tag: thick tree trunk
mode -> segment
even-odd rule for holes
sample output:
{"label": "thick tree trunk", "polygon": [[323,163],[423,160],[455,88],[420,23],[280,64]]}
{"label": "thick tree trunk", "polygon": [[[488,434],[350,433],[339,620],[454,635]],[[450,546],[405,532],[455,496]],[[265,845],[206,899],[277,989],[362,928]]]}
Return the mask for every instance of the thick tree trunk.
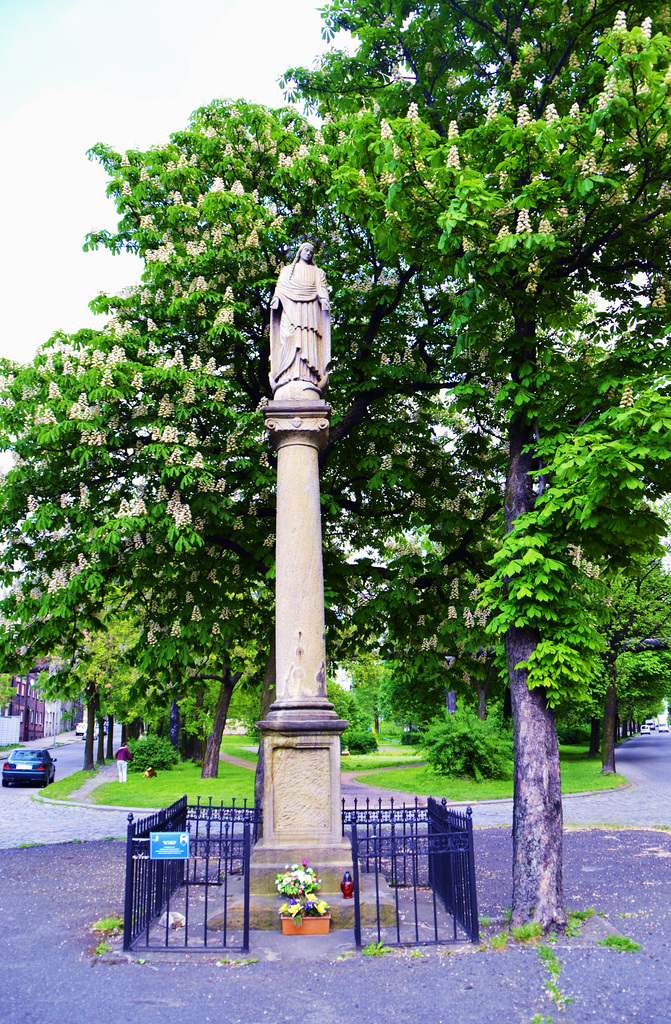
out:
{"label": "thick tree trunk", "polygon": [[602,758],[602,774],[612,774],[616,773],[615,754],[615,735],[617,712],[617,689],[613,666],[613,674],[606,691],[603,722],[603,730],[601,754]]}
{"label": "thick tree trunk", "polygon": [[[276,698],[276,678],[275,639],[273,635],[270,651],[264,675],[260,714],[260,721],[264,720]],[[255,805],[257,809],[263,810],[264,776],[264,750],[262,741],[259,747],[259,754],[255,777]]]}
{"label": "thick tree trunk", "polygon": [[235,685],[240,678],[242,673],[231,674],[230,667],[226,666],[221,677],[221,684],[214,715],[213,727],[209,737],[201,772],[201,778],[217,778],[218,774],[220,748],[227,717],[231,696]]}
{"label": "thick tree trunk", "polygon": [[87,729],[85,741],[83,770],[88,771],[94,770],[94,734],[96,715],[98,708],[98,697],[96,685],[93,681],[86,685],[85,693],[87,710]]}
{"label": "thick tree trunk", "polygon": [[127,726],[124,721],[121,726],[121,745],[125,744],[129,738],[127,734],[128,730],[127,731]]}
{"label": "thick tree trunk", "polygon": [[509,670],[513,718],[514,753],[515,758],[513,824],[513,902],[511,925],[521,925],[531,920],[540,922],[545,930],[554,927],[563,928],[566,923],[562,877],[563,820],[559,755],[555,721],[552,711],[546,706],[545,691],[539,687],[529,691],[526,670],[514,668],[521,661],[525,661],[536,647],[537,639],[535,632],[527,628],[511,628],[506,637],[506,652]]}
{"label": "thick tree trunk", "polygon": [[[514,743],[513,888],[511,925],[521,925],[529,921],[540,922],[544,931],[554,928],[564,929],[566,922],[562,873],[563,853],[561,779],[556,725],[553,713],[547,706],[544,688],[530,690],[527,684],[527,669],[515,667],[526,661],[537,648],[539,637],[535,629],[525,625],[509,627],[505,640],[512,709]],[[539,467],[532,451],[534,435],[528,415],[524,414],[511,421],[509,429],[509,458],[504,507],[506,532],[511,532],[518,517],[533,510],[536,498],[531,474]],[[518,382],[522,368],[535,363],[535,325],[515,318],[515,333],[520,346],[511,375]]]}
{"label": "thick tree trunk", "polygon": [[626,717],[622,721],[621,734],[621,738],[623,739],[627,738],[628,734],[628,721]]}
{"label": "thick tree trunk", "polygon": [[588,756],[590,758],[595,758],[598,756],[600,749],[600,719],[593,717],[590,720],[590,744]]}
{"label": "thick tree trunk", "polygon": [[108,760],[114,760],[114,717],[112,714],[108,714],[107,719],[108,727],[106,756]]}
{"label": "thick tree trunk", "polygon": [[180,733],[180,714],[178,701],[172,699],[170,709],[169,732],[169,739],[172,746],[179,751]]}

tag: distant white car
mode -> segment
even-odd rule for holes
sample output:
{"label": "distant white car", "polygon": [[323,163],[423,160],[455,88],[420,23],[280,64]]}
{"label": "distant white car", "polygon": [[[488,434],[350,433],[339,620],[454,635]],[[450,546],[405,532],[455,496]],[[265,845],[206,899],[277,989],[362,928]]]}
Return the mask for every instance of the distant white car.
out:
{"label": "distant white car", "polygon": [[668,723],[660,723],[658,727],[658,731],[661,733],[662,732],[669,732],[669,728]]}
{"label": "distant white car", "polygon": [[86,733],[86,726],[84,722],[76,723],[75,730],[75,735],[78,736],[84,737]]}
{"label": "distant white car", "polygon": [[641,727],[640,734],[643,735],[650,735],[651,733],[650,727],[647,725],[642,725]]}

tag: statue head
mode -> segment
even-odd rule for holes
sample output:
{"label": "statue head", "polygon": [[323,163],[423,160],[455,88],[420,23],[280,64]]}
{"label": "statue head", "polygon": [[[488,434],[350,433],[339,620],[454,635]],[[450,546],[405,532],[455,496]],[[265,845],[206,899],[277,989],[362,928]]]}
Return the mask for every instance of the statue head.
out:
{"label": "statue head", "polygon": [[293,262],[295,263],[301,260],[308,263],[312,263],[314,256],[314,244],[310,241],[306,241],[300,245],[295,258]]}

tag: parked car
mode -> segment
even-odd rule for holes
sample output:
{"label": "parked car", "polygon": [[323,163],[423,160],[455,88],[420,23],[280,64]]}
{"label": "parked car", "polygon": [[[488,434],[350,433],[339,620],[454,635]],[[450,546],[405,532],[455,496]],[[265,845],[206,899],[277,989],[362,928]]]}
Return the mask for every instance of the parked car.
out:
{"label": "parked car", "polygon": [[663,732],[669,733],[669,728],[668,723],[660,723],[658,727],[658,730],[660,733]]}
{"label": "parked car", "polygon": [[78,722],[75,727],[75,735],[78,736],[85,737],[86,731],[86,724],[83,722]]}
{"label": "parked car", "polygon": [[642,735],[651,735],[651,731],[649,726],[645,724],[641,726],[640,733]]}
{"label": "parked car", "polygon": [[56,758],[52,758],[48,750],[23,748],[11,751],[2,769],[2,786],[7,787],[12,782],[34,782],[43,787],[54,781]]}

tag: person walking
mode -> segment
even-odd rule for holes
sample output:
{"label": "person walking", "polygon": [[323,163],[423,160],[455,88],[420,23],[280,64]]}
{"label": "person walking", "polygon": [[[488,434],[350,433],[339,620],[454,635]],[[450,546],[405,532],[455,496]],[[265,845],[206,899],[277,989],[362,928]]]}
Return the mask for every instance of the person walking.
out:
{"label": "person walking", "polygon": [[133,762],[133,758],[130,752],[127,743],[124,742],[119,748],[116,754],[116,758],[119,776],[119,782],[123,783],[127,782],[127,773],[128,761]]}

